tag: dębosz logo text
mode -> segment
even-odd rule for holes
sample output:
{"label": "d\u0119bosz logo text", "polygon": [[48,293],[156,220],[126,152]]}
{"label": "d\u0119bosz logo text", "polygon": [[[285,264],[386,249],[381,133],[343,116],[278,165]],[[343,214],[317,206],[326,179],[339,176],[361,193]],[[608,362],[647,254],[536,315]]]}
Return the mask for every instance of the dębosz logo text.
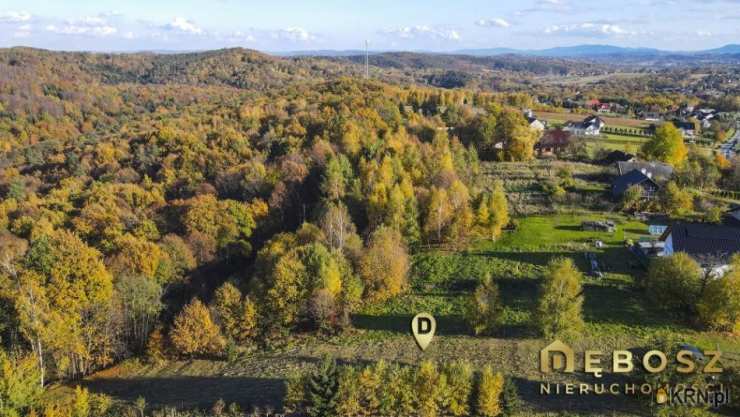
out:
{"label": "d\u0119bosz logo text", "polygon": [[[667,384],[654,385],[650,383],[559,383],[541,382],[540,387],[540,395],[586,395],[590,394],[601,395],[605,394],[618,395],[642,395],[653,396],[657,405],[675,405],[719,407],[730,403],[730,395],[729,388],[720,384],[703,384],[699,386],[688,384],[667,385]],[[603,352],[596,350],[588,350],[583,353],[584,372],[593,374],[597,378],[601,378],[609,362],[611,372],[617,374],[626,374],[634,371],[635,363],[632,352],[625,350],[614,350],[608,359]],[[675,372],[683,374],[699,372],[706,374],[710,380],[717,380],[716,376],[723,371],[719,363],[721,351],[706,351],[702,352],[683,349],[677,352],[675,358]],[[574,350],[561,341],[557,340],[540,350],[540,371],[546,374],[556,371],[567,373],[575,373],[576,357]],[[638,364],[649,374],[663,373],[669,364],[668,356],[660,350],[649,350]]]}

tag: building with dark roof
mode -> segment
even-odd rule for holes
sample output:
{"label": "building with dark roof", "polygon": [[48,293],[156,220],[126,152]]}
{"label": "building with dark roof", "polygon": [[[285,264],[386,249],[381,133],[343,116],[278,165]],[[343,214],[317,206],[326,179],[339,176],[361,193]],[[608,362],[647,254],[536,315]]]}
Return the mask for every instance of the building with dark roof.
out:
{"label": "building with dark roof", "polygon": [[735,227],[724,224],[684,223],[676,223],[668,227],[659,240],[664,241],[664,248],[662,256],[669,256],[675,253],[684,252],[693,258],[705,269],[719,276],[727,270],[731,257],[735,254],[740,252],[740,227]]}
{"label": "building with dark roof", "polygon": [[644,172],[636,169],[616,178],[612,184],[612,194],[615,198],[619,198],[632,186],[639,186],[642,190],[642,198],[651,198],[655,197],[660,187],[652,178],[650,173]]}
{"label": "building with dark roof", "polygon": [[648,175],[657,182],[668,181],[673,175],[674,170],[670,165],[659,162],[637,161],[617,161],[617,167],[618,175],[624,175],[634,170],[638,170]]}
{"label": "building with dark roof", "polygon": [[593,115],[586,117],[582,122],[568,122],[565,126],[565,130],[572,132],[575,136],[593,136],[600,135],[600,131],[606,124],[600,117]]}

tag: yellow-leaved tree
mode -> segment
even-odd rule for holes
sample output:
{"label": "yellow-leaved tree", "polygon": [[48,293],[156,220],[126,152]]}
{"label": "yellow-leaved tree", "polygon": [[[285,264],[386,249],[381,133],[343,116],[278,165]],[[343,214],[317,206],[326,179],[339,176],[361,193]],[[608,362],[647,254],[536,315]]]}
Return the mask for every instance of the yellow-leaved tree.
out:
{"label": "yellow-leaved tree", "polygon": [[170,333],[170,338],[175,349],[180,353],[188,356],[199,355],[218,355],[222,353],[225,346],[225,341],[218,327],[213,320],[208,309],[199,299],[195,298],[187,305],[183,309],[174,321],[173,327]]}

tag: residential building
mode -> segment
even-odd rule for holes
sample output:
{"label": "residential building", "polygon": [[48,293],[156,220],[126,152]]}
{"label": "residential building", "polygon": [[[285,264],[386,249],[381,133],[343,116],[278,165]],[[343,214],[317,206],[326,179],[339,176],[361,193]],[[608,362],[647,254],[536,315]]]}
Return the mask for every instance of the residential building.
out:
{"label": "residential building", "polygon": [[735,227],[724,224],[682,223],[672,224],[663,234],[660,239],[665,244],[661,256],[669,256],[679,252],[685,253],[695,259],[705,271],[715,276],[721,276],[728,270],[731,257],[735,254],[740,252],[740,227]]}
{"label": "residential building", "polygon": [[525,109],[523,113],[528,122],[529,127],[540,132],[544,131],[546,129],[547,125],[546,121],[541,121],[534,115],[533,111],[529,109]]}
{"label": "residential building", "polygon": [[632,160],[630,161],[621,161],[617,162],[617,174],[620,176],[624,175],[634,170],[638,170],[650,175],[651,178],[657,182],[669,181],[673,175],[673,169],[670,165],[659,162],[651,161],[638,161]]}
{"label": "residential building", "polygon": [[642,198],[647,199],[655,198],[660,188],[657,182],[652,178],[652,174],[646,171],[642,171],[635,169],[627,173],[616,178],[612,184],[612,195],[616,198],[621,198],[628,189],[633,186],[639,186],[642,190]]}
{"label": "residential building", "polygon": [[565,126],[564,130],[569,131],[576,136],[599,136],[601,130],[606,124],[599,116],[592,115],[580,122],[568,122]]}

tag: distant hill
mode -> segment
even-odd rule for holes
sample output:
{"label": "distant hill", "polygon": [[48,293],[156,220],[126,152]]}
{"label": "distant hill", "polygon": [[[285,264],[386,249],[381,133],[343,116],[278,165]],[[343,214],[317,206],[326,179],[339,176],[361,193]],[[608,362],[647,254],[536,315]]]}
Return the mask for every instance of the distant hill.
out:
{"label": "distant hill", "polygon": [[[438,52],[420,51],[416,52],[400,51],[370,51],[371,56],[382,57],[375,60],[381,66],[387,66],[400,67],[396,61],[402,56],[406,58],[404,64],[408,64],[408,58],[413,56],[417,64],[421,56],[430,57],[444,57],[463,56],[481,58],[511,56],[603,61],[610,58],[618,57],[623,59],[627,62],[650,62],[659,63],[663,60],[667,63],[678,62],[688,62],[698,59],[724,61],[740,61],[740,44],[730,44],[719,48],[695,51],[673,51],[640,47],[634,48],[600,44],[586,44],[580,45],[538,49],[489,48],[456,50],[448,52]],[[272,53],[273,56],[294,57],[354,58],[366,56],[364,50],[310,50],[301,51]]]}
{"label": "distant hill", "polygon": [[740,54],[740,44],[729,44],[722,47],[714,49],[703,51],[706,54]]}
{"label": "distant hill", "polygon": [[521,50],[505,48],[473,49],[455,51],[454,53],[475,56],[493,56],[509,54],[529,56],[568,58],[594,58],[616,56],[640,58],[659,57],[690,57],[712,55],[733,55],[740,54],[740,45],[732,44],[715,49],[695,51],[671,51],[652,48],[633,48],[608,45],[581,45],[534,50]]}
{"label": "distant hill", "polygon": [[455,52],[461,54],[477,56],[491,56],[508,54],[532,56],[551,57],[582,57],[612,55],[651,55],[663,53],[657,49],[643,48],[627,48],[608,45],[578,45],[580,46],[560,47],[538,50],[521,50],[506,48],[478,49],[470,50],[461,50]]}
{"label": "distant hill", "polygon": [[[365,55],[365,50],[307,50],[305,51],[298,51],[276,52],[271,53],[272,55],[286,57],[339,57],[354,56]],[[369,51],[369,54],[373,55],[383,53],[379,51]]]}

